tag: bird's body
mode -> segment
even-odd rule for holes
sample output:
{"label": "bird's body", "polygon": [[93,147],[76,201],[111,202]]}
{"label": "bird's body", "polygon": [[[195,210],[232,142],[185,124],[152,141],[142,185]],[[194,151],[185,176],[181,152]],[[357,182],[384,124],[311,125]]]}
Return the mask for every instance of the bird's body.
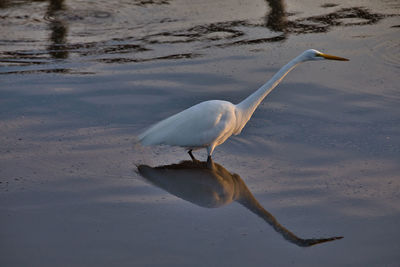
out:
{"label": "bird's body", "polygon": [[286,75],[291,70],[300,63],[305,61],[322,59],[347,60],[343,58],[328,55],[311,49],[304,52],[283,67],[265,84],[241,102],[235,105],[227,101],[217,100],[213,100],[202,102],[163,120],[154,125],[139,136],[140,142],[144,145],[163,145],[178,146],[187,148],[191,156],[191,150],[206,148],[210,159],[215,147],[226,141],[230,136],[239,134],[263,99],[275,88]]}
{"label": "bird's body", "polygon": [[192,150],[203,148],[209,148],[211,154],[214,147],[219,145],[226,141],[231,135],[241,133],[237,130],[239,126],[237,122],[236,106],[228,101],[216,100],[202,102],[172,116],[156,124],[147,131],[140,137],[142,144],[147,145],[160,145],[164,144],[174,146],[180,146]]}

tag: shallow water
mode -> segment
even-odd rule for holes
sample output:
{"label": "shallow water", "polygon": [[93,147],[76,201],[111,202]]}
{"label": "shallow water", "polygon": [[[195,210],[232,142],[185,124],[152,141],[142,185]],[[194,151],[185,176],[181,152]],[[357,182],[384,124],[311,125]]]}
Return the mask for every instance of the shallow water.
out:
{"label": "shallow water", "polygon": [[[399,20],[400,6],[398,1],[177,1],[66,1],[0,1],[0,265],[5,266],[110,266],[289,266],[397,266],[399,261],[400,185],[400,96],[399,85],[400,49]],[[269,79],[280,67],[309,47],[332,54],[350,58],[350,62],[309,62],[296,68],[260,106],[242,133],[216,148],[213,159],[222,172],[209,176],[199,175],[190,169],[186,183],[155,176],[160,184],[141,176],[137,166],[167,166],[190,158],[183,149],[162,147],[144,148],[137,144],[135,136],[155,122],[201,101],[211,99],[224,99],[237,103]],[[281,229],[285,229],[300,239],[323,238],[341,236],[345,238],[305,248],[300,247]],[[254,205],[245,205],[238,200],[232,181],[239,181]],[[205,151],[194,152],[198,159],[205,160]]]}

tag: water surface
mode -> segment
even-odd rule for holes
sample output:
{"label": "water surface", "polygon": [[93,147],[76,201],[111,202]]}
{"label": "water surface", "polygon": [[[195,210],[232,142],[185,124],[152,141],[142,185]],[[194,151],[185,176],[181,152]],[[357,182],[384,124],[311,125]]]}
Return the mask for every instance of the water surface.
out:
{"label": "water surface", "polygon": [[[0,262],[2,266],[202,266],[397,266],[399,261],[400,185],[400,113],[399,68],[400,64],[399,1],[378,1],[188,1],[171,0],[137,1],[65,1],[0,1]],[[221,170],[220,174],[198,178],[192,170],[177,178],[184,179],[172,188],[166,178],[157,178],[165,187],[141,176],[137,166],[164,168],[190,158],[183,149],[162,147],[144,148],[137,144],[135,136],[155,122],[204,100],[223,99],[237,103],[267,81],[280,67],[309,47],[347,58],[350,62],[309,62],[296,68],[260,106],[242,133],[216,148],[214,160]],[[285,229],[301,240],[318,238],[345,237],[305,248],[285,238]],[[253,204],[246,206],[235,199],[235,184],[240,184]],[[205,160],[205,151],[194,153],[199,160]]]}

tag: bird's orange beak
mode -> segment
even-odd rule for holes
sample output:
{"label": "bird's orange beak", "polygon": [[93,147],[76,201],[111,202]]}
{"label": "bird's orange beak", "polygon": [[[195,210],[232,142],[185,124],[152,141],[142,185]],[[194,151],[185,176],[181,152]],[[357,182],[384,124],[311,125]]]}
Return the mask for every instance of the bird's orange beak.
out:
{"label": "bird's orange beak", "polygon": [[340,57],[327,54],[321,53],[318,55],[326,59],[331,60],[347,61],[349,61],[349,59]]}

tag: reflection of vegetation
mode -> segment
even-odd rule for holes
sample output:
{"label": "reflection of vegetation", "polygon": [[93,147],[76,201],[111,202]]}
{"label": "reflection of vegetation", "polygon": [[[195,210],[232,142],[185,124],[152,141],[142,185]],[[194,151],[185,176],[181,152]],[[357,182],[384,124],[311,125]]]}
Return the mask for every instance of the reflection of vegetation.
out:
{"label": "reflection of vegetation", "polygon": [[132,2],[136,5],[142,6],[149,5],[158,5],[169,4],[169,0],[135,0]]}
{"label": "reflection of vegetation", "polygon": [[27,1],[20,0],[22,1],[8,0],[0,0],[0,8],[7,8],[11,7],[25,4],[30,2],[32,1],[26,0]]}
{"label": "reflection of vegetation", "polygon": [[[172,54],[144,53],[153,50],[157,50],[159,46],[195,42],[203,44],[203,48],[248,45],[285,41],[290,34],[305,34],[327,32],[338,26],[344,27],[348,26],[374,24],[386,17],[391,16],[372,12],[364,7],[344,8],[322,15],[293,19],[291,14],[286,12],[283,0],[265,0],[270,8],[262,23],[256,23],[245,20],[226,21],[192,26],[186,28],[182,23],[180,29],[168,30],[164,26],[163,30],[152,29],[151,34],[144,31],[135,32],[131,30],[122,38],[114,38],[107,40],[77,43],[68,43],[67,39],[68,29],[68,23],[74,21],[84,22],[86,18],[96,18],[100,27],[105,26],[101,33],[112,30],[102,24],[102,20],[109,22],[113,14],[105,11],[93,10],[86,10],[81,14],[76,14],[67,8],[64,0],[48,0],[48,6],[44,19],[49,22],[49,43],[44,51],[36,49],[32,50],[15,50],[0,52],[0,62],[8,64],[24,66],[35,64],[47,64],[52,62],[46,55],[56,59],[67,59],[70,53],[75,53],[82,57],[91,56],[91,60],[109,63],[146,62],[144,61],[189,58],[200,56],[189,51],[176,53],[176,49]],[[162,5],[169,4],[170,0],[136,0],[131,3],[137,6],[145,6],[150,10],[152,5]],[[33,1],[10,1],[0,0],[0,8],[8,8],[12,6],[21,6]],[[28,15],[17,15],[5,14],[0,19],[20,22],[29,19]],[[265,30],[266,27],[271,31],[266,35],[254,38],[246,36],[250,29]],[[325,8],[335,8],[336,4],[327,3],[321,6]],[[162,18],[158,23],[167,23],[174,20],[170,18]],[[96,31],[90,34],[97,35]],[[36,40],[29,40],[30,43]]]}
{"label": "reflection of vegetation", "polygon": [[149,59],[145,59],[125,58],[110,58],[98,59],[98,61],[108,63],[118,63],[137,62],[143,62],[159,60],[163,60],[180,59],[191,58],[195,58],[200,56],[200,54],[188,53],[184,53],[186,54],[175,54],[166,56],[154,57]]}
{"label": "reflection of vegetation", "polygon": [[317,239],[304,239],[300,238],[291,232],[279,223],[273,215],[263,208],[250,191],[239,175],[231,173],[219,164],[213,162],[211,167],[207,162],[193,161],[184,161],[180,163],[152,168],[146,165],[138,166],[138,170],[141,176],[155,185],[180,198],[202,207],[211,208],[217,208],[231,203],[235,201],[239,203],[261,218],[270,225],[287,240],[299,246],[306,247],[343,238],[337,237]]}
{"label": "reflection of vegetation", "polygon": [[328,8],[338,6],[338,4],[332,3],[326,3],[322,5],[321,6],[321,7],[326,8]]}
{"label": "reflection of vegetation", "polygon": [[[32,2],[44,2],[47,0],[17,0],[19,1],[11,0],[0,0],[0,8],[7,8],[20,5],[28,4]],[[170,0],[133,0],[131,4],[139,6],[156,5],[160,5],[169,4]],[[50,1],[53,2],[63,2],[63,0],[59,1],[55,0],[57,1]]]}
{"label": "reflection of vegetation", "polygon": [[287,24],[287,18],[286,20],[287,15],[285,11],[285,6],[283,1],[281,0],[267,0],[267,2],[271,9],[269,14],[265,17],[265,26],[269,28],[273,31],[282,32],[286,32]]}
{"label": "reflection of vegetation", "polygon": [[[373,24],[390,15],[387,15],[372,13],[367,9],[361,7],[345,8],[327,14],[294,20],[287,20],[288,15],[285,10],[285,6],[283,0],[266,0],[271,9],[269,14],[266,15],[265,20],[265,26],[269,28],[273,31],[287,33],[305,34],[309,33],[328,32],[332,26],[343,26],[362,25]],[[336,4],[327,3],[321,6],[325,8],[338,6]],[[361,21],[350,23],[352,22],[347,23],[343,21],[345,19],[357,19]]]}
{"label": "reflection of vegetation", "polygon": [[64,0],[50,0],[46,14],[46,18],[50,21],[50,28],[51,32],[50,37],[51,43],[48,48],[49,53],[53,58],[64,59],[68,58],[68,50],[66,44],[66,39],[68,28],[65,21],[57,18],[57,12],[65,9]]}
{"label": "reflection of vegetation", "polygon": [[[289,31],[294,33],[301,34],[311,33],[326,32],[330,30],[334,26],[347,26],[362,25],[375,24],[384,18],[391,15],[386,15],[375,13],[371,13],[368,9],[357,7],[352,8],[344,8],[334,12],[325,15],[313,16],[306,18],[297,20],[289,23]],[[359,22],[346,22],[345,19],[357,19]],[[311,22],[313,24],[307,24]]]}
{"label": "reflection of vegetation", "polygon": [[66,68],[50,68],[48,69],[43,69],[27,70],[11,71],[4,73],[0,72],[0,75],[9,74],[30,74],[49,73],[68,74],[90,75],[96,74],[92,72],[88,72],[76,71],[72,69]]}
{"label": "reflection of vegetation", "polygon": [[[303,34],[327,32],[334,26],[346,26],[375,24],[384,18],[393,15],[387,15],[376,13],[372,13],[367,9],[359,7],[349,8],[345,8],[323,15],[293,20],[286,19],[288,15],[285,11],[285,7],[282,1],[269,0],[268,3],[272,9],[265,19],[265,25],[253,24],[247,21],[235,21],[215,23],[195,26],[185,30],[162,32],[143,37],[139,40],[145,44],[161,44],[184,43],[194,42],[196,41],[213,42],[206,47],[223,47],[235,45],[254,44],[283,41],[287,38],[287,34],[291,33],[296,34]],[[264,26],[279,34],[276,36],[253,39],[234,40],[245,36],[246,28],[264,27]],[[346,22],[345,19],[358,19],[358,22]]]}

